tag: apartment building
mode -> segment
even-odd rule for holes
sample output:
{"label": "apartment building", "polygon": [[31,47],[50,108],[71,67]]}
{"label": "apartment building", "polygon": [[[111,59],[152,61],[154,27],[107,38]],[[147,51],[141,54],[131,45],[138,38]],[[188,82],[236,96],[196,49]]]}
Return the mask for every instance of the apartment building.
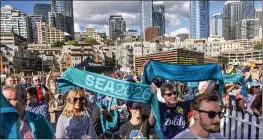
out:
{"label": "apartment building", "polygon": [[37,25],[38,39],[38,43],[52,44],[56,42],[56,41],[60,41],[64,42],[66,37],[64,37],[68,34],[66,34],[62,31],[56,28],[49,24],[44,23],[46,22],[41,21],[37,21],[36,23]]}

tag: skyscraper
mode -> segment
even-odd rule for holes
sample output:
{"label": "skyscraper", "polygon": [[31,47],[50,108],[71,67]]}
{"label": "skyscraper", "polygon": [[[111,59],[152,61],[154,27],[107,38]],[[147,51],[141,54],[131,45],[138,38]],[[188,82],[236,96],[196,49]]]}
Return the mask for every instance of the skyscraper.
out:
{"label": "skyscraper", "polygon": [[52,0],[52,10],[56,11],[55,12],[63,14],[64,18],[64,31],[70,34],[71,35],[71,39],[74,39],[74,24],[73,7],[73,0]]}
{"label": "skyscraper", "polygon": [[242,11],[241,9],[242,15],[242,19],[254,19],[255,17],[255,3],[254,5],[255,1],[254,3],[255,0],[240,0],[242,4]]}
{"label": "skyscraper", "polygon": [[223,35],[224,39],[228,40],[232,40],[236,39],[236,23],[241,20],[242,20],[242,3],[239,1],[228,1],[224,3],[226,4],[225,5],[223,11]]}
{"label": "skyscraper", "polygon": [[151,0],[141,0],[140,3],[140,15],[141,21],[140,19],[141,24],[140,22],[141,38],[142,36],[145,40],[145,31],[148,27],[152,27],[153,23],[152,17],[153,1]]}
{"label": "skyscraper", "polygon": [[1,32],[14,32],[19,35],[27,39],[28,42],[32,42],[32,26],[29,16],[24,13],[16,9],[9,5],[5,5],[4,7],[1,7]]}
{"label": "skyscraper", "polygon": [[223,15],[221,13],[217,13],[212,16],[211,33],[211,36],[216,36],[214,35],[218,36],[222,36],[223,29],[222,26],[222,19]]}
{"label": "skyscraper", "polygon": [[43,15],[29,15],[29,16],[31,19],[32,29],[33,43],[38,43],[38,33],[37,22],[39,21],[43,21],[44,20],[42,16]]}
{"label": "skyscraper", "polygon": [[160,30],[160,34],[162,37],[165,33],[165,11],[164,2],[162,1],[154,1],[153,4],[153,19],[152,17],[153,22],[153,26],[159,26]]}
{"label": "skyscraper", "polygon": [[262,27],[263,23],[262,10],[263,9],[256,9],[255,16],[256,19],[259,19],[259,25],[261,25]]}
{"label": "skyscraper", "polygon": [[48,19],[48,12],[51,12],[51,4],[35,4],[34,9],[34,15],[41,15],[44,19],[45,22],[49,24]]}
{"label": "skyscraper", "polygon": [[126,30],[126,22],[121,15],[110,15],[109,20],[109,33],[110,39],[115,40],[119,39],[117,38],[123,39],[124,37],[124,33]]}
{"label": "skyscraper", "polygon": [[192,0],[190,3],[190,35],[192,39],[195,39],[208,38],[209,36],[210,29],[209,24],[209,1],[205,0]]}

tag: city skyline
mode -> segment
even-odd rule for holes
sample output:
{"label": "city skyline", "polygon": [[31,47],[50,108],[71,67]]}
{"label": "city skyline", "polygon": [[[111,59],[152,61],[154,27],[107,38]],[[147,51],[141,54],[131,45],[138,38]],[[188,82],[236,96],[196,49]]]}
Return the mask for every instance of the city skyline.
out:
{"label": "city skyline", "polygon": [[[86,26],[93,25],[95,29],[101,32],[105,32],[108,34],[109,27],[108,26],[108,21],[109,15],[116,14],[122,15],[127,24],[127,30],[134,29],[140,32],[140,23],[139,6],[139,1],[107,1],[103,2],[99,1],[93,2],[95,1],[74,1],[73,4],[75,28],[75,32],[80,31],[84,31]],[[190,32],[190,14],[189,7],[190,1],[164,1],[166,10],[165,18],[166,22],[166,33],[170,35],[174,35],[179,32]],[[21,2],[9,1],[4,1],[1,3],[1,7],[5,5],[10,5],[19,10],[28,14],[33,14],[34,5],[43,3],[44,4],[48,3],[51,4],[51,1],[25,1]],[[222,13],[225,1],[210,1],[210,9],[209,18],[211,22],[211,18],[212,20],[212,15],[219,12]],[[261,9],[262,5],[262,2],[256,0],[255,5],[255,9]],[[84,17],[91,17],[89,18],[82,18]]]}

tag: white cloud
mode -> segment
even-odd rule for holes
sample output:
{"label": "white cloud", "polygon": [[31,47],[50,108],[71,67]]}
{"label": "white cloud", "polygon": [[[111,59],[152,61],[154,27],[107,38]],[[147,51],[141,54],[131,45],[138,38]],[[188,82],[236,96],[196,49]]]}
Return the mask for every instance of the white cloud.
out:
{"label": "white cloud", "polygon": [[[127,27],[130,26],[139,26],[140,24],[140,16],[139,12],[140,10],[140,5],[139,1],[73,1],[74,16],[74,20],[78,25],[85,26],[89,24],[94,25],[95,25],[102,30],[107,30],[105,29],[108,25],[108,20],[110,15],[122,15],[125,21],[126,21]],[[179,26],[180,24],[180,17],[184,17],[189,18],[189,1],[166,1],[164,2],[165,6],[165,11],[166,27],[175,26]]]}
{"label": "white cloud", "polygon": [[177,29],[177,30],[170,33],[169,35],[173,37],[175,37],[179,34],[184,34],[182,33],[189,34],[190,33],[189,29],[185,28],[181,28]]}
{"label": "white cloud", "polygon": [[74,31],[77,32],[81,32],[80,25],[78,23],[74,23]]}

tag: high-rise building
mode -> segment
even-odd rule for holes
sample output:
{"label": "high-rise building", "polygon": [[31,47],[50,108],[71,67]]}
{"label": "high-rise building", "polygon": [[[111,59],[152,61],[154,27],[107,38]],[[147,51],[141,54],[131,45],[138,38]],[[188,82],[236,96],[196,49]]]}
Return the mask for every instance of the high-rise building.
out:
{"label": "high-rise building", "polygon": [[251,19],[255,18],[255,3],[254,1],[256,0],[240,0],[242,4],[242,11],[241,9],[242,15],[242,19]]}
{"label": "high-rise building", "polygon": [[259,25],[263,26],[261,25],[263,25],[263,19],[262,15],[263,17],[262,13],[262,9],[256,9],[255,16],[256,19],[259,19]]}
{"label": "high-rise building", "polygon": [[115,40],[119,39],[117,38],[123,39],[124,37],[124,33],[126,30],[126,22],[121,15],[110,15],[109,20],[109,35],[110,39]]}
{"label": "high-rise building", "polygon": [[152,13],[153,5],[153,1],[151,0],[141,0],[140,3],[140,22],[141,38],[142,36],[145,40],[145,31],[148,27],[152,27],[153,26]]}
{"label": "high-rise building", "polygon": [[156,26],[158,27],[148,27],[145,31],[145,41],[152,41],[158,37],[159,35],[160,37],[160,27]]}
{"label": "high-rise building", "polygon": [[192,39],[197,39],[208,38],[209,36],[210,31],[209,22],[209,1],[205,0],[194,0],[190,2],[190,35]]}
{"label": "high-rise building", "polygon": [[223,29],[222,24],[222,19],[223,15],[221,13],[217,13],[212,16],[211,33],[211,36],[222,36]]}
{"label": "high-rise building", "polygon": [[73,7],[73,0],[52,0],[52,10],[56,11],[55,12],[63,14],[64,18],[64,31],[71,35],[71,39],[74,39],[74,24]]}
{"label": "high-rise building", "polygon": [[242,20],[242,3],[239,1],[228,1],[224,3],[226,4],[225,5],[223,11],[223,36],[225,40],[232,40],[236,39],[236,23],[241,20]]}
{"label": "high-rise building", "polygon": [[65,31],[65,19],[63,14],[62,13],[58,13],[53,11],[51,12],[49,12],[48,15],[49,24],[58,29],[62,31]]}
{"label": "high-rise building", "polygon": [[162,37],[165,33],[165,11],[164,2],[162,1],[154,1],[153,4],[153,11],[152,11],[153,13],[152,14],[153,26],[159,26],[160,28],[160,34]]}
{"label": "high-rise building", "polygon": [[48,17],[48,12],[51,12],[51,4],[35,4],[34,9],[34,15],[41,15],[44,19],[45,22],[49,24]]}
{"label": "high-rise building", "polygon": [[14,32],[19,35],[27,39],[28,42],[32,42],[32,25],[29,17],[24,13],[16,9],[9,5],[5,5],[4,7],[1,7],[1,32]]}
{"label": "high-rise building", "polygon": [[258,27],[258,19],[245,19],[238,21],[236,24],[236,39],[252,39],[256,36],[259,36]]}
{"label": "high-rise building", "polygon": [[44,21],[43,16],[41,15],[29,15],[29,16],[31,19],[32,29],[33,43],[37,43],[38,41],[38,37],[37,26],[36,22],[40,21]]}
{"label": "high-rise building", "polygon": [[38,37],[38,43],[45,44],[43,43],[48,44],[52,44],[56,42],[56,41],[60,41],[64,42],[65,40],[65,36],[64,32],[56,28],[49,24],[44,23],[46,22],[41,21],[37,21],[36,23],[37,27]]}
{"label": "high-rise building", "polygon": [[182,34],[177,34],[177,36],[175,36],[180,38],[180,42],[184,42],[184,40],[189,39],[189,34],[185,33],[180,33]]}

